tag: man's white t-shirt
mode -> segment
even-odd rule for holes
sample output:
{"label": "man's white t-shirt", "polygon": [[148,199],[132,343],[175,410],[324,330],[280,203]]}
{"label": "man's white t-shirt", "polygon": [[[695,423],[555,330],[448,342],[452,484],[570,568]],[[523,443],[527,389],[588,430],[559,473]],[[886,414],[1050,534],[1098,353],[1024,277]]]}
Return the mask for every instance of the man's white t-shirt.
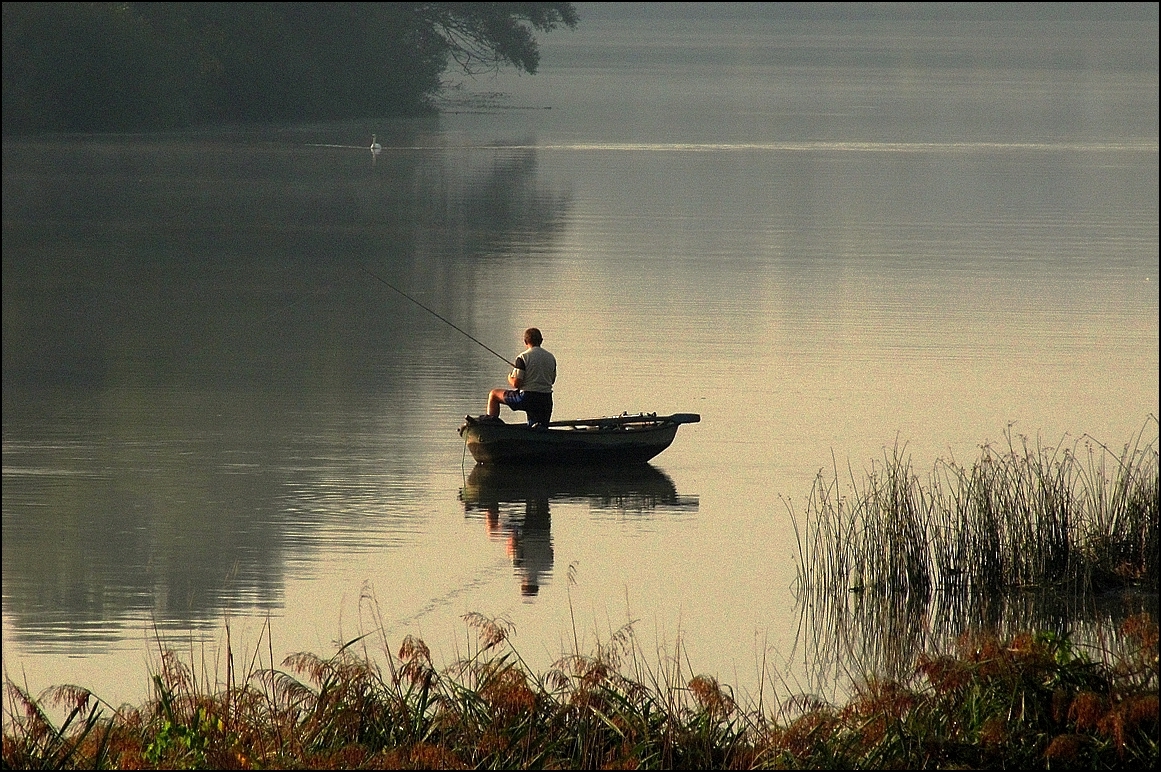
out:
{"label": "man's white t-shirt", "polygon": [[522,383],[520,388],[525,391],[545,393],[551,393],[556,376],[557,366],[555,358],[551,353],[539,346],[532,346],[520,354],[515,361],[516,369],[522,371]]}

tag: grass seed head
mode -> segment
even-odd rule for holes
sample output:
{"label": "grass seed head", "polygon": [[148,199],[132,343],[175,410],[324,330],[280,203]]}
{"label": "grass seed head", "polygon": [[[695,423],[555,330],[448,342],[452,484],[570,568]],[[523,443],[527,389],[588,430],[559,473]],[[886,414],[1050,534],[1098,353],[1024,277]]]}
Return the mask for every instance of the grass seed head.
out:
{"label": "grass seed head", "polygon": [[1062,734],[1055,736],[1044,753],[1046,759],[1068,764],[1076,761],[1084,745],[1084,740],[1081,736],[1074,734]]}

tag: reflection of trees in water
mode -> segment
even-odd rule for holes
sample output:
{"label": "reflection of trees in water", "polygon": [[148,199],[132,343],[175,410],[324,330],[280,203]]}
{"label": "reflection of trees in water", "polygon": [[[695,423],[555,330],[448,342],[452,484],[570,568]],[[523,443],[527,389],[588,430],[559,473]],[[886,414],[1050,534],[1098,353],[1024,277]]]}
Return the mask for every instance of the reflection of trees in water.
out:
{"label": "reflection of trees in water", "polygon": [[950,653],[964,634],[993,633],[1003,638],[1025,631],[1045,631],[1068,636],[1077,644],[1092,647],[1095,652],[1106,651],[1121,638],[1120,625],[1129,617],[1144,611],[1158,617],[1158,596],[1154,593],[1123,592],[1100,594],[1047,588],[994,595],[936,591],[930,597],[874,591],[852,592],[842,588],[815,588],[799,594],[797,601],[799,621],[798,645],[809,680],[808,689],[819,694],[852,686],[852,682],[870,675],[905,680],[912,677],[919,653]]}
{"label": "reflection of trees in water", "polygon": [[[220,435],[226,422],[242,432],[251,413],[243,408],[223,421],[204,420],[200,427],[217,440],[170,433],[182,412],[208,413],[215,407],[176,394],[105,393],[86,405],[67,395],[43,396],[39,408],[56,416],[31,416],[6,399],[4,499],[4,560],[5,608],[17,637],[40,642],[103,640],[121,638],[116,622],[122,618],[154,619],[162,627],[208,624],[223,609],[273,609],[282,590],[283,532],[274,516],[280,480],[271,472],[275,447],[257,447],[242,455],[224,448]],[[115,441],[128,433],[110,413],[134,408],[133,421],[141,423],[128,442]],[[130,405],[94,405],[119,399],[132,400]],[[33,436],[46,426],[48,435]]]}
{"label": "reflection of trees in water", "polygon": [[[68,143],[6,142],[4,214],[5,602],[16,627],[34,635],[71,626],[111,632],[119,619],[154,613],[161,624],[213,619],[224,608],[277,606],[286,560],[312,553],[328,523],[346,523],[352,502],[367,512],[360,463],[403,474],[414,467],[414,448],[382,443],[361,421],[388,394],[405,403],[417,387],[410,368],[430,354],[430,317],[391,306],[357,265],[382,267],[393,282],[458,319],[471,320],[478,260],[500,254],[547,254],[561,230],[568,200],[539,181],[535,150],[448,149],[433,125],[418,120],[378,131],[385,150],[372,158],[360,126],[153,138],[95,137]],[[544,548],[525,536],[522,561],[534,565]],[[360,482],[336,497],[333,481],[345,475]],[[360,147],[317,147],[310,143],[343,144],[349,138]]]}
{"label": "reflection of trees in water", "polygon": [[441,253],[464,253],[468,256],[490,256],[525,253],[528,248],[541,250],[551,243],[547,238],[559,234],[564,228],[564,217],[570,205],[570,197],[541,183],[538,174],[538,156],[535,148],[528,147],[446,148],[443,164],[423,166],[416,181],[427,194],[418,203],[424,208],[417,213],[425,226],[419,233],[417,257],[434,257]]}
{"label": "reflection of trees in water", "polygon": [[430,320],[384,310],[384,295],[356,267],[363,263],[379,267],[392,282],[462,320],[469,320],[480,258],[548,253],[562,230],[570,199],[539,180],[536,149],[448,148],[433,127],[416,120],[379,134],[385,149],[375,157],[362,148],[320,148],[313,145],[351,136],[363,141],[362,128],[275,131],[272,136],[222,135],[169,139],[87,138],[64,146],[21,142],[5,144],[4,244],[5,248],[4,382],[99,386],[118,378],[117,367],[128,360],[156,381],[204,377],[254,380],[274,370],[312,373],[312,353],[323,350],[333,372],[336,357],[353,364],[395,342],[401,324],[425,330]]}
{"label": "reflection of trees in water", "polygon": [[548,466],[498,466],[476,465],[459,494],[467,515],[482,517],[489,537],[503,541],[516,571],[522,596],[534,596],[551,575],[553,566],[550,510],[552,502],[587,502],[591,508],[638,515],[656,512],[697,511],[697,496],[680,496],[669,477],[652,465],[641,464],[624,467]]}
{"label": "reflection of trees in water", "polygon": [[481,234],[480,250],[495,254],[513,254],[513,249],[521,250],[538,245],[546,233],[558,233],[563,229],[564,215],[569,205],[569,197],[539,184],[537,176],[538,159],[535,149],[522,149],[513,151],[500,151],[489,167],[481,171],[468,183],[463,203],[463,221],[470,232]]}

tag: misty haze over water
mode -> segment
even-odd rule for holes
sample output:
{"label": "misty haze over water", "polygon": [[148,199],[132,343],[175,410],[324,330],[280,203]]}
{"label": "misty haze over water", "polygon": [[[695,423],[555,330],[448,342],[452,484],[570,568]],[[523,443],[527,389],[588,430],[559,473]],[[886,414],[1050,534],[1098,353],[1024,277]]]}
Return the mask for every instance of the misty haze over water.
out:
{"label": "misty haze over water", "polygon": [[[1052,446],[1090,435],[1117,449],[1158,413],[1158,97],[1156,20],[1070,19],[865,20],[777,18],[738,3],[714,18],[582,5],[579,29],[544,37],[539,75],[469,81],[448,95],[440,118],[164,134],[4,140],[3,645],[6,672],[34,687],[79,682],[112,702],[143,697],[153,628],[182,645],[220,646],[227,620],[236,646],[255,643],[269,617],[275,658],[303,649],[323,654],[382,620],[388,642],[419,634],[446,661],[463,651],[467,611],[511,620],[516,648],[541,668],[571,648],[571,609],[584,647],[633,618],[644,647],[685,645],[694,668],[755,692],[760,660],[803,689],[816,674],[792,585],[797,550],[790,512],[800,513],[817,471],[850,465],[856,474],[900,444],[923,473],[938,456],[968,462],[1009,428]],[[554,418],[697,411],[670,449],[636,473],[521,477],[475,473],[455,430],[507,373],[497,358],[362,273],[367,266],[503,354],[516,355],[524,327],[537,325],[560,363]],[[1078,620],[1032,602],[999,611],[1002,625],[1094,626],[1132,609],[1102,609]]]}

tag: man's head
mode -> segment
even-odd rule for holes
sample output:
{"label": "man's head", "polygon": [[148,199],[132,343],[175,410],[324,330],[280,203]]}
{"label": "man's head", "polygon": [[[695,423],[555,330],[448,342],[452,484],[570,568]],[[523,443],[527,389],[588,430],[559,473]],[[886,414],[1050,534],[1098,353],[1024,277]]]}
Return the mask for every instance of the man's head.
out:
{"label": "man's head", "polygon": [[524,333],[524,343],[533,346],[540,346],[543,341],[543,337],[539,329],[534,327],[530,327]]}

